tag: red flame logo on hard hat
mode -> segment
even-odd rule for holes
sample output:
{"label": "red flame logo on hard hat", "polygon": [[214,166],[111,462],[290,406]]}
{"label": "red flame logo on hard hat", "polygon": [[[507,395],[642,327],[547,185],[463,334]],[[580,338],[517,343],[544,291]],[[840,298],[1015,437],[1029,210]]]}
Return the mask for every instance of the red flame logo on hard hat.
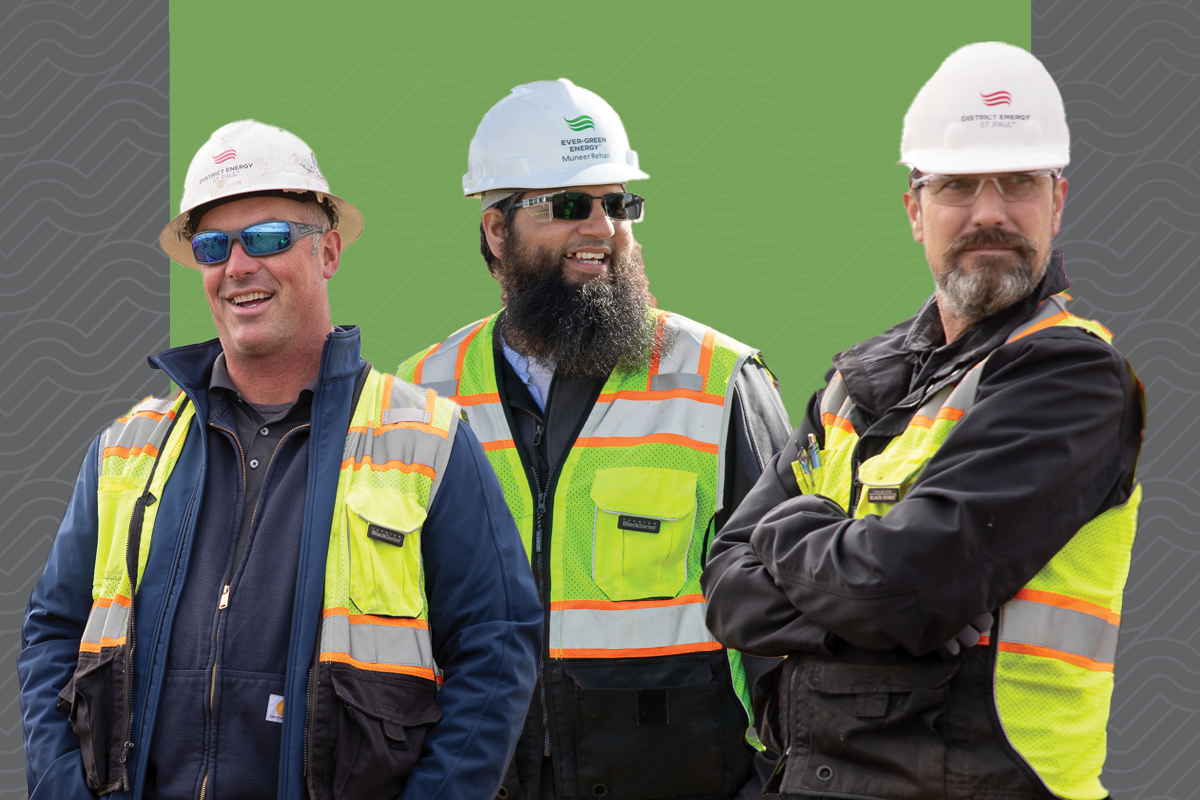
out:
{"label": "red flame logo on hard hat", "polygon": [[215,164],[221,164],[236,158],[236,151],[231,148],[213,156],[213,160]]}
{"label": "red flame logo on hard hat", "polygon": [[1006,91],[999,91],[989,94],[980,93],[985,105],[990,107],[1000,105],[1006,105],[1011,104],[1011,95]]}

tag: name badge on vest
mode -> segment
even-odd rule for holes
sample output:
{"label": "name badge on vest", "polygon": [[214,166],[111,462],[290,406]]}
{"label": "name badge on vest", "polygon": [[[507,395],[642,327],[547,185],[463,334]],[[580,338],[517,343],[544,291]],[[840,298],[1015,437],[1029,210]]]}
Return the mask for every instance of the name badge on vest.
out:
{"label": "name badge on vest", "polygon": [[894,503],[899,501],[899,488],[891,487],[869,487],[867,493],[867,500],[871,503]]}
{"label": "name badge on vest", "polygon": [[397,546],[403,546],[405,535],[406,534],[388,529],[375,524],[368,524],[367,537],[380,541]]}
{"label": "name badge on vest", "polygon": [[619,515],[617,525],[618,529],[656,534],[660,533],[661,525],[661,521],[657,519],[640,517],[625,515]]}

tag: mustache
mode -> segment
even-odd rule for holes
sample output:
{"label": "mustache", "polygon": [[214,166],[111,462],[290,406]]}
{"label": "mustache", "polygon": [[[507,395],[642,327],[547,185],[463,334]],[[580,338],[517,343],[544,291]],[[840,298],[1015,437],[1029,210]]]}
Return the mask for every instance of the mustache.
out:
{"label": "mustache", "polygon": [[1006,248],[1014,251],[1029,264],[1034,262],[1036,255],[1036,249],[1029,239],[1019,233],[994,228],[979,228],[952,241],[948,247],[946,253],[951,263],[961,254],[969,250],[983,248]]}

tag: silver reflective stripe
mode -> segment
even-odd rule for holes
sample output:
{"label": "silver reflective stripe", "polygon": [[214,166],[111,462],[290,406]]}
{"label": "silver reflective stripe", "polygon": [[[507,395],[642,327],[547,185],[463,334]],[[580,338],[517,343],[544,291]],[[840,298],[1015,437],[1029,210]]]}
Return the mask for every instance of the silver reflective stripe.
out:
{"label": "silver reflective stripe", "polygon": [[[458,330],[439,345],[437,350],[426,357],[421,370],[422,385],[436,390],[440,396],[450,397],[457,393],[457,387],[455,375],[459,346],[484,320],[474,322]],[[449,392],[443,392],[436,386],[446,382],[455,383],[454,389]]]}
{"label": "silver reflective stripe", "polygon": [[321,628],[321,660],[330,660],[331,654],[342,654],[348,656],[364,668],[370,669],[372,665],[417,667],[437,671],[432,651],[432,644],[428,628],[397,625],[371,624],[371,617],[356,617],[353,625],[349,616],[340,614],[329,614],[324,618]]}
{"label": "silver reflective stripe", "polygon": [[454,397],[458,392],[458,381],[451,379],[452,380],[432,382],[426,381],[418,385],[422,388],[433,389],[440,397]]}
{"label": "silver reflective stripe", "polygon": [[650,387],[651,391],[668,391],[676,389],[683,389],[695,391],[703,391],[704,381],[704,376],[694,373],[661,373],[651,376]]}
{"label": "silver reflective stripe", "polygon": [[639,606],[635,604],[595,604],[602,607],[553,608],[557,603],[552,604],[550,627],[550,649],[571,651],[588,650],[621,651],[677,647],[715,642],[705,625],[706,603],[700,600],[677,605]]}
{"label": "silver reflective stripe", "polygon": [[581,437],[643,437],[655,434],[675,434],[708,444],[717,444],[722,437],[723,406],[677,397],[664,400],[636,400],[618,399],[608,403],[597,402],[594,409],[581,433]]}
{"label": "silver reflective stripe", "polygon": [[462,407],[468,417],[470,427],[482,445],[487,445],[494,442],[511,441],[513,437],[508,428],[502,405],[498,403],[482,403]]}
{"label": "silver reflective stripe", "polygon": [[1034,601],[1014,599],[1002,606],[999,634],[1000,641],[1042,647],[1078,656],[1104,664],[1114,664],[1116,654],[1119,626],[1092,614]]}
{"label": "silver reflective stripe", "polygon": [[674,339],[673,346],[660,356],[659,374],[698,374],[705,327],[687,318],[674,314],[668,314],[665,326],[669,336]]}
{"label": "silver reflective stripe", "polygon": [[389,425],[404,422],[415,422],[425,424],[429,424],[431,419],[431,415],[429,411],[423,409],[409,408],[389,408],[382,411],[382,424]]}
{"label": "silver reflective stripe", "polygon": [[80,641],[99,646],[103,639],[118,640],[126,636],[129,616],[129,609],[113,601],[110,607],[104,607],[98,603],[93,605]]}
{"label": "silver reflective stripe", "polygon": [[116,422],[109,426],[104,435],[102,446],[102,450],[112,447],[118,447],[126,449],[137,447],[144,450],[147,444],[152,445],[156,450],[162,447],[172,420],[163,412],[164,416],[158,420],[145,416],[136,416],[128,418],[125,422]]}
{"label": "silver reflective stripe", "polygon": [[839,416],[844,404],[848,401],[848,394],[840,372],[834,376],[822,394],[820,409],[821,414],[831,413]]}

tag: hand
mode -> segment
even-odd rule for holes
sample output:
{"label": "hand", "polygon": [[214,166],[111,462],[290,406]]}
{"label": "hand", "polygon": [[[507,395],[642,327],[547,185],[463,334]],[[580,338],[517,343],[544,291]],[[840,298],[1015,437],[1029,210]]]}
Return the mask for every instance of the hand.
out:
{"label": "hand", "polygon": [[959,655],[962,650],[975,646],[979,641],[980,635],[989,631],[994,624],[994,617],[990,612],[986,612],[973,619],[960,631],[952,638],[938,648],[936,652],[944,659],[949,659]]}

